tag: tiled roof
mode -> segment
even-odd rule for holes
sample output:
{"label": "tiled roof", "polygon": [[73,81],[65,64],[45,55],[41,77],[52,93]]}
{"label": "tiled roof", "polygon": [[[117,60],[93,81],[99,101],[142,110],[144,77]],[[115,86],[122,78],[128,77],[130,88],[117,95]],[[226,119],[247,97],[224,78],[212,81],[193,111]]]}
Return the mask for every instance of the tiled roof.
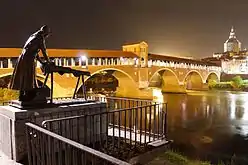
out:
{"label": "tiled roof", "polygon": [[157,60],[173,61],[176,62],[188,63],[193,64],[198,64],[210,66],[217,66],[216,64],[208,62],[206,62],[199,60],[193,59],[183,58],[170,56],[162,55],[153,54],[149,54],[148,58],[150,59]]}
{"label": "tiled roof", "polygon": [[[71,49],[47,49],[48,56],[51,57],[75,57],[83,55],[90,57],[127,57],[134,58],[138,57],[137,55],[131,52],[127,52],[115,50],[89,50]],[[18,57],[20,54],[22,50],[21,48],[0,48],[0,57]]]}

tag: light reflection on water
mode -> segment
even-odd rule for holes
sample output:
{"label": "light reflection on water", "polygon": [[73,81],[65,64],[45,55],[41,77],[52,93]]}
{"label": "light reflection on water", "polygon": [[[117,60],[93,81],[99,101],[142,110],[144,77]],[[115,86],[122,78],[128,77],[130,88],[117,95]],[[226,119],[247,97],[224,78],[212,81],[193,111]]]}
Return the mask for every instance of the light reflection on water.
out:
{"label": "light reflection on water", "polygon": [[[234,154],[239,155],[248,155],[248,93],[240,92],[193,92],[186,94],[163,94],[158,98],[162,97],[164,101],[168,103],[168,129],[169,137],[175,141],[174,143],[179,146],[184,146],[182,150],[187,151],[190,156],[201,157],[205,157],[209,154],[224,155],[228,155],[230,156]],[[202,141],[203,137],[207,137],[207,139],[212,139],[207,143]],[[222,156],[215,156],[220,158]]]}

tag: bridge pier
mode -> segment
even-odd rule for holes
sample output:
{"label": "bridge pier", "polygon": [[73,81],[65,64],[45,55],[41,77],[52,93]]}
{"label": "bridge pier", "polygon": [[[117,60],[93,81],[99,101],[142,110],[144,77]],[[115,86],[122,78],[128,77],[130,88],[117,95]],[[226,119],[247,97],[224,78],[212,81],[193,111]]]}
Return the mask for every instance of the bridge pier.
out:
{"label": "bridge pier", "polygon": [[209,90],[209,88],[208,83],[204,83],[202,86],[202,90],[205,90],[203,91],[208,90]]}
{"label": "bridge pier", "polygon": [[122,81],[119,81],[119,86],[117,88],[116,92],[116,96],[121,97],[139,98],[146,99],[152,99],[153,95],[153,93],[151,89],[147,88],[140,89],[139,86],[139,84],[130,83],[130,79],[128,83],[128,81],[123,81],[123,78]]}
{"label": "bridge pier", "polygon": [[119,86],[116,91],[116,96],[119,97],[137,98],[146,99],[152,99],[153,97],[153,93],[151,89],[143,89],[123,90],[123,88],[119,88]]}
{"label": "bridge pier", "polygon": [[201,91],[205,91],[209,90],[208,83],[204,83],[196,84],[187,83],[185,84],[186,86],[186,90]]}

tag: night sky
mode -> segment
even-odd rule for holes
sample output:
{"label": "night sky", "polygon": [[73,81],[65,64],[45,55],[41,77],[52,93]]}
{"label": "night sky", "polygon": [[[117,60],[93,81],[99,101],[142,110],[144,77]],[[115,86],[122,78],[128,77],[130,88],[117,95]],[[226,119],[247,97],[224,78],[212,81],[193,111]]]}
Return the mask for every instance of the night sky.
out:
{"label": "night sky", "polygon": [[0,39],[0,47],[22,47],[29,35],[37,30],[41,25],[46,24],[50,26],[53,32],[52,36],[47,40],[47,48],[69,48],[92,49],[121,49],[122,44],[139,42],[143,40],[149,43],[149,52],[161,54],[201,57],[212,56],[213,52],[223,52],[223,42],[228,38],[231,26],[235,26],[237,38],[242,42],[242,48],[248,47],[248,0],[59,0],[1,0],[0,5],[1,22]]}

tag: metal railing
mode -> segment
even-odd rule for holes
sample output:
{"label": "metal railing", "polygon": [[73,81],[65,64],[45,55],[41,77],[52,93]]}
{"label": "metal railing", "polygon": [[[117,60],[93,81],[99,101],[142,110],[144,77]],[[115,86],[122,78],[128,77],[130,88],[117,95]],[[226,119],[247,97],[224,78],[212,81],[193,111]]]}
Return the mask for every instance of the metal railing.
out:
{"label": "metal railing", "polygon": [[[102,102],[107,104],[100,104],[90,103],[77,108],[70,106],[66,106],[57,110],[28,111],[26,118],[22,118],[27,122],[30,122],[40,126],[43,124],[49,131],[60,136],[71,140],[78,144],[85,145],[98,151],[115,157],[122,160],[127,160],[132,157],[144,152],[149,143],[166,137],[166,104],[158,104],[148,100],[126,98],[110,97],[91,97],[91,99],[96,101],[96,103]],[[47,159],[51,159],[50,162],[62,156],[62,160],[69,161],[67,157],[65,160],[65,154],[69,154],[69,157],[77,152],[82,153],[84,152],[79,149],[73,147],[53,137],[30,128],[27,133],[30,143],[27,151],[31,153],[32,162],[37,162],[37,164],[42,164],[36,161],[46,156],[46,164],[50,164]],[[50,153],[49,146],[57,146],[57,147],[52,156]],[[86,161],[91,162],[96,159],[99,160],[100,158],[91,158],[88,153],[85,154],[91,159]],[[49,150],[44,156],[42,152]],[[70,98],[57,98],[66,100]],[[58,146],[63,143],[63,147]],[[57,160],[59,165],[61,161]],[[71,149],[66,149],[70,146]],[[57,151],[62,148],[62,151]],[[47,142],[49,144],[42,144]],[[39,132],[34,134],[33,132]],[[49,138],[54,140],[48,140]]]}
{"label": "metal railing", "polygon": [[[150,99],[151,100],[147,99],[132,98],[122,97],[109,97],[93,95],[88,95],[87,98],[87,100],[92,100],[96,101],[105,102],[108,104],[108,107],[114,107],[115,109],[128,108],[134,107],[136,106],[149,105],[155,103]],[[52,99],[55,100],[60,101],[66,100],[70,100],[73,98],[71,97],[56,97]],[[2,104],[0,105],[7,105],[11,102],[9,101],[5,101],[0,103]],[[110,104],[114,105],[111,103],[115,103],[117,105],[115,106],[111,106]],[[79,99],[81,99],[80,94],[78,98]]]}
{"label": "metal railing", "polygon": [[[152,100],[134,99],[130,98],[110,97],[99,97],[94,96],[93,98],[92,96],[87,98],[90,100],[94,100],[94,101],[106,103],[106,107],[104,106],[94,107],[88,106],[82,107],[76,110],[74,109],[76,108],[71,108],[74,110],[69,110],[71,109],[67,107],[67,109],[63,110],[55,111],[53,112],[49,111],[49,113],[43,112],[38,114],[33,114],[29,117],[29,121],[40,125],[42,121],[50,119],[62,118],[72,116],[77,116],[89,114],[93,112],[98,113],[105,111],[110,111],[129,108],[138,107],[146,105],[150,105],[155,104]],[[59,97],[61,98],[56,98],[53,100],[68,100],[72,98],[67,97]]]}
{"label": "metal railing", "polygon": [[[167,111],[166,113],[167,104],[163,103],[158,104],[154,104],[134,107],[130,108],[101,112],[102,113],[80,115],[76,116],[59,118],[55,119],[51,119],[43,121],[42,126],[51,131],[62,136],[75,141],[81,144],[87,145],[93,148],[118,158],[125,160],[146,149],[146,146],[150,143],[158,140],[162,140],[166,138],[167,130],[166,120],[167,118]],[[137,150],[139,148],[138,152],[131,154],[130,153]]]}
{"label": "metal railing", "polygon": [[31,123],[26,123],[27,138],[28,150],[29,165],[90,165],[88,164],[95,165],[130,165],[129,163],[125,162],[103,153],[93,149],[71,140],[52,132]]}
{"label": "metal railing", "polygon": [[106,102],[107,104],[107,108],[112,110],[115,109],[120,109],[136,107],[148,105],[154,104],[156,102],[154,102],[150,99],[151,100],[145,99],[132,98],[122,97],[105,97],[93,95],[91,96],[86,97],[91,100],[94,100],[102,102]]}

